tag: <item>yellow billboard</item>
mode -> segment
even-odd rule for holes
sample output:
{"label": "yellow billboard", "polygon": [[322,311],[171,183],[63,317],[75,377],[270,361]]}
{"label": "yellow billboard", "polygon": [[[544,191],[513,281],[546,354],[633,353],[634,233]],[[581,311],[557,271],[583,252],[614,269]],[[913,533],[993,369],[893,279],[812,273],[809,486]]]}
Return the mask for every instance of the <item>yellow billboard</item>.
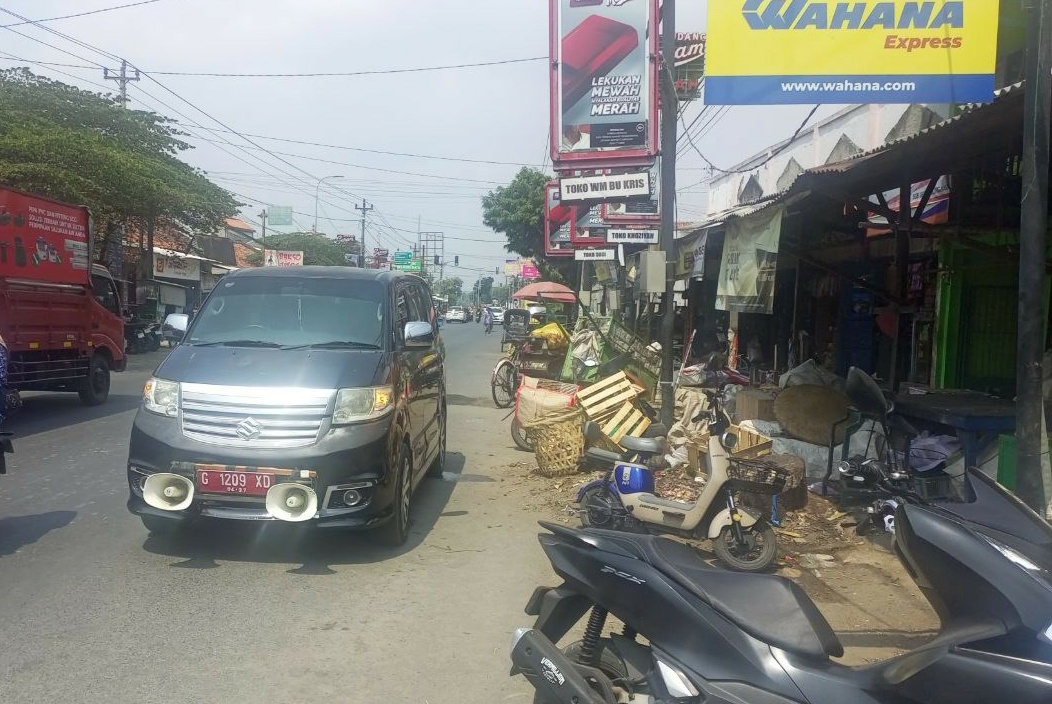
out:
{"label": "yellow billboard", "polygon": [[946,0],[863,2],[804,0],[709,0],[705,95],[706,104],[871,103],[948,103],[987,102],[993,97],[998,32],[999,2],[995,0]]}

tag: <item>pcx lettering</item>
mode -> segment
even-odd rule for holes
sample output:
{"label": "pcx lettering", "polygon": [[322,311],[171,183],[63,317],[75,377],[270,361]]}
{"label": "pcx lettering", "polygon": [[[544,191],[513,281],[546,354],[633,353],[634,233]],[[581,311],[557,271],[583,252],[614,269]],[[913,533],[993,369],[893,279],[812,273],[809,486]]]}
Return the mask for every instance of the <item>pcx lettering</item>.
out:
{"label": "pcx lettering", "polygon": [[964,28],[964,0],[947,0],[903,3],[900,10],[895,2],[820,2],[812,0],[745,0],[742,10],[743,17],[750,28],[756,30],[820,29],[825,30],[854,29],[882,29],[886,30]]}

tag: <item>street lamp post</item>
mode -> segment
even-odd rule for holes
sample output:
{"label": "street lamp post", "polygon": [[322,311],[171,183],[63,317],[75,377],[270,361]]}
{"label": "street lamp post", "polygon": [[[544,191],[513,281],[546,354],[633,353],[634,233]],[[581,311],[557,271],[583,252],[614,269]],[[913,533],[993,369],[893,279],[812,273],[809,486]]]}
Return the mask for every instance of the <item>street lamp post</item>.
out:
{"label": "street lamp post", "polygon": [[313,227],[313,233],[317,234],[318,216],[318,209],[321,185],[325,180],[332,179],[340,179],[344,177],[341,175],[331,175],[320,178],[316,186],[315,207]]}

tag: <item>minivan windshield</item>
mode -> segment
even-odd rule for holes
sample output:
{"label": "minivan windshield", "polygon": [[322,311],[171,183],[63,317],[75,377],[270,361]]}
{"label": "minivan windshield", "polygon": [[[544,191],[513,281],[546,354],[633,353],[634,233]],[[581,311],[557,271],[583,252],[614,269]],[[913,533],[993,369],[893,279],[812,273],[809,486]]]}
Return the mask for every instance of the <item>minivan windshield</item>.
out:
{"label": "minivan windshield", "polygon": [[384,345],[383,333],[386,314],[384,288],[379,281],[342,278],[302,278],[276,277],[233,277],[221,281],[194,320],[185,342],[197,346],[215,345],[253,347],[341,349],[381,349]]}

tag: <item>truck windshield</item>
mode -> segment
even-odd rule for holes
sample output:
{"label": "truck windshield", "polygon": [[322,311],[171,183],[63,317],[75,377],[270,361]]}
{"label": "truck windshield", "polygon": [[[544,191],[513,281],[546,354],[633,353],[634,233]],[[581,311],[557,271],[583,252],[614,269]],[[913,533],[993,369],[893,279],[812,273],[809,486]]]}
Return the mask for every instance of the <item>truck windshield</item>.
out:
{"label": "truck windshield", "polygon": [[333,278],[245,277],[221,281],[194,320],[185,341],[192,345],[215,345],[304,348],[314,346],[342,349],[383,347],[386,315],[384,289],[380,282]]}

